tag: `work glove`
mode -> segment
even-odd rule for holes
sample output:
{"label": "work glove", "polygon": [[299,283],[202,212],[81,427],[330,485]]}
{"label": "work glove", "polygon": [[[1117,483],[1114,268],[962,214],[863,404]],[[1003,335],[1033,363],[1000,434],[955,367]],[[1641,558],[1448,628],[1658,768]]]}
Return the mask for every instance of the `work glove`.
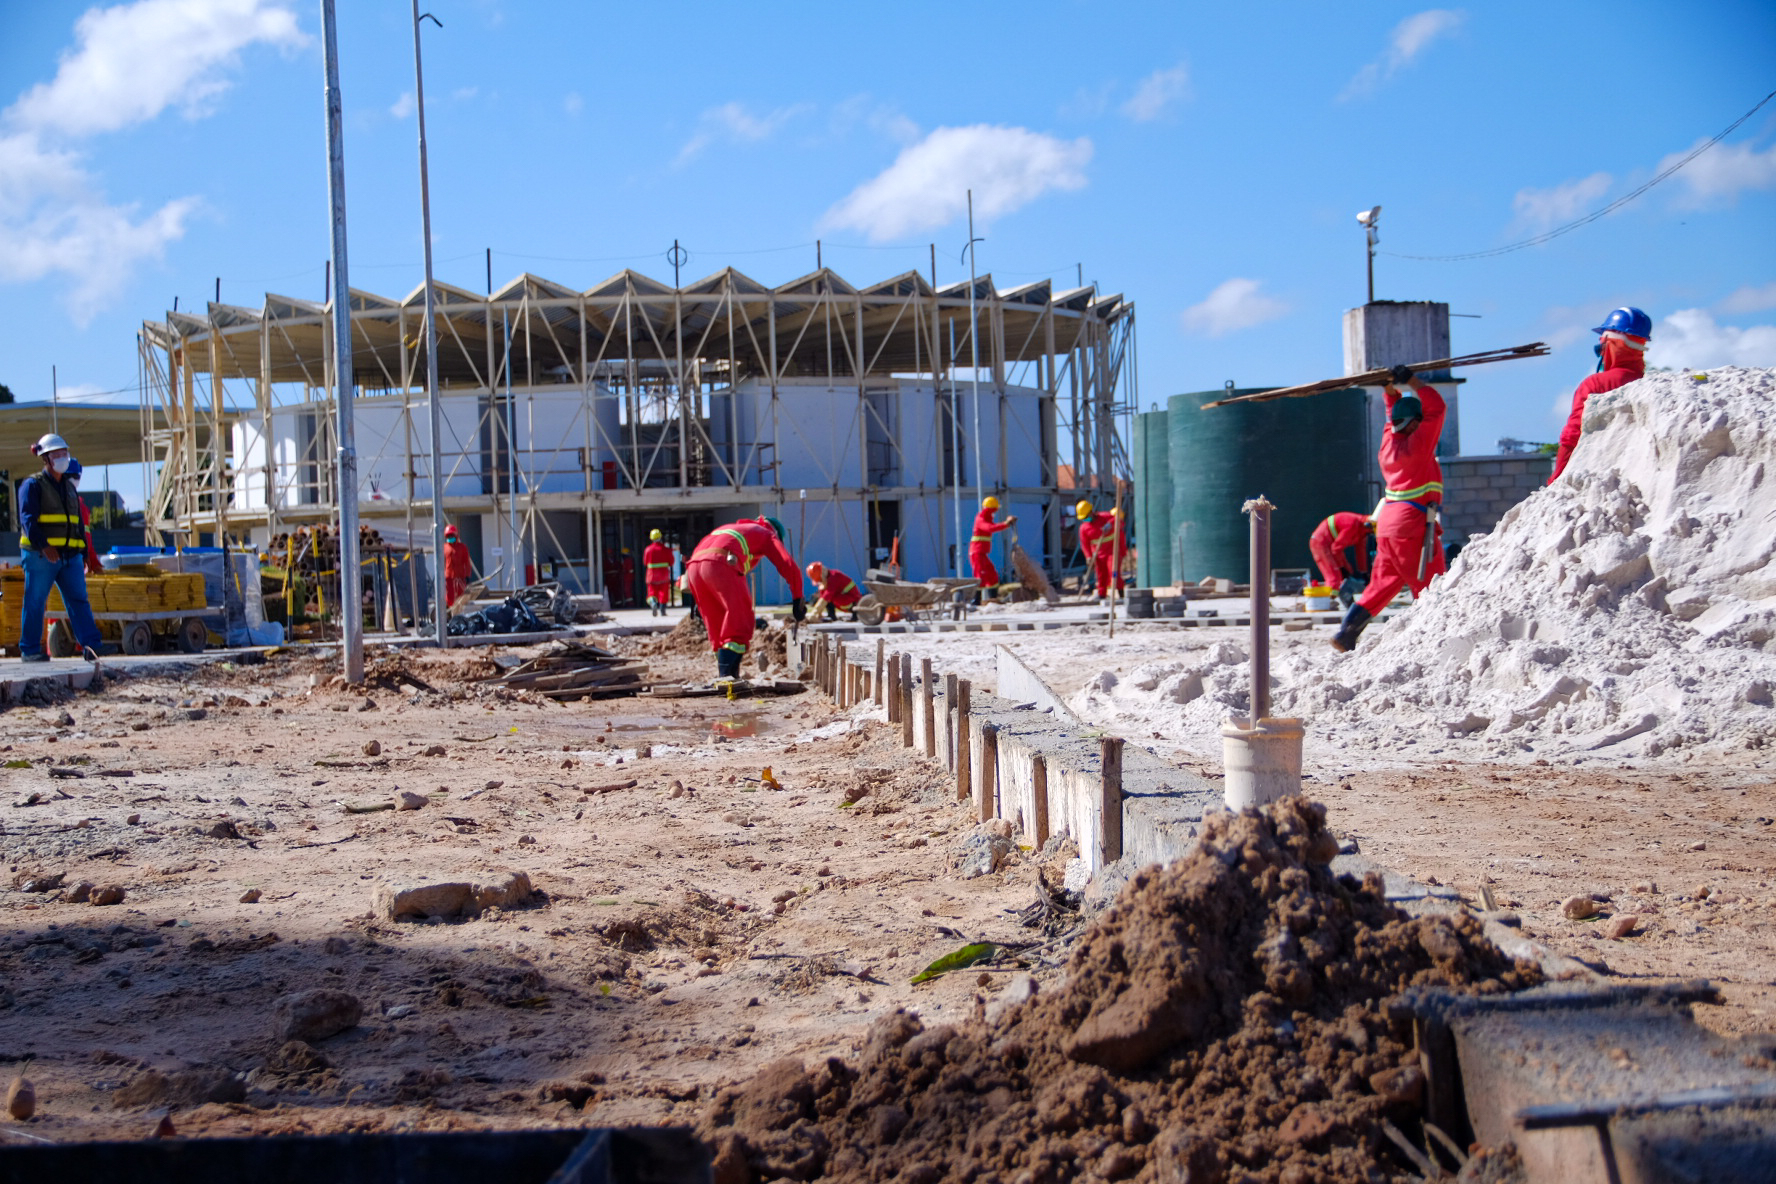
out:
{"label": "work glove", "polygon": [[1404,387],[1409,384],[1414,375],[1413,369],[1400,363],[1391,368],[1392,381],[1395,385]]}
{"label": "work glove", "polygon": [[1006,520],[1006,526],[1015,525],[1018,520],[1017,515],[1011,515]]}
{"label": "work glove", "polygon": [[806,619],[807,613],[807,607],[804,598],[797,597],[792,602],[792,616],[795,621],[800,622]]}

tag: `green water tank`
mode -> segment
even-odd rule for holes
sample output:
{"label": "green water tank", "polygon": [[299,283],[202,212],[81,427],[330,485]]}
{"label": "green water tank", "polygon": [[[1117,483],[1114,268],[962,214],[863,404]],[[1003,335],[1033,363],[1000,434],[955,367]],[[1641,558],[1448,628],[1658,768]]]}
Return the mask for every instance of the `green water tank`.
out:
{"label": "green water tank", "polygon": [[1134,486],[1134,517],[1136,556],[1136,586],[1149,587],[1173,583],[1170,521],[1172,494],[1170,476],[1169,411],[1156,410],[1134,416],[1132,451]]}
{"label": "green water tank", "polygon": [[[1240,506],[1261,493],[1273,503],[1272,568],[1313,568],[1307,541],[1316,524],[1334,511],[1367,511],[1365,477],[1366,466],[1365,395],[1355,388],[1312,396],[1213,408],[1202,405],[1229,396],[1227,389],[1181,394],[1168,400],[1171,565],[1176,579],[1192,583],[1209,576],[1244,581],[1249,574],[1249,521]],[[1246,394],[1273,388],[1242,388],[1231,393]]]}

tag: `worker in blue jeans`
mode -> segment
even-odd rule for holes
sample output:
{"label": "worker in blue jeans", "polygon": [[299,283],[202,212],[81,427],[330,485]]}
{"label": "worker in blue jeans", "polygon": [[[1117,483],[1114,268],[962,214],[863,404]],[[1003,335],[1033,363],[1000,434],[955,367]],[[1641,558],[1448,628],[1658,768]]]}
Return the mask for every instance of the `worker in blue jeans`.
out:
{"label": "worker in blue jeans", "polygon": [[96,663],[103,640],[91,610],[86,587],[86,543],[75,482],[66,478],[71,462],[70,450],[61,436],[52,433],[42,437],[32,448],[43,462],[43,470],[24,481],[19,496],[22,566],[25,573],[20,645],[23,662],[41,662],[49,660],[43,649],[44,620],[51,588],[59,589],[68,620],[86,659]]}

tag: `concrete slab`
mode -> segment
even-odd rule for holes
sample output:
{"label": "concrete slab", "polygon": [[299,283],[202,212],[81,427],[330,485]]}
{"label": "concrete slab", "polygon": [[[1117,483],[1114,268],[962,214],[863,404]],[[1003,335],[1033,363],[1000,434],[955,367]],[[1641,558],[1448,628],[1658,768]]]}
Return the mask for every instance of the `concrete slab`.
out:
{"label": "concrete slab", "polygon": [[[45,688],[86,690],[91,684],[93,664],[78,659],[54,659],[41,663],[26,663],[16,659],[0,659],[0,703],[17,703],[31,697],[33,685]],[[265,650],[256,647],[210,649],[198,654],[171,653],[136,656],[107,656],[99,664],[104,672],[136,675],[162,673],[173,675],[206,663],[242,660],[246,655],[257,661]]]}

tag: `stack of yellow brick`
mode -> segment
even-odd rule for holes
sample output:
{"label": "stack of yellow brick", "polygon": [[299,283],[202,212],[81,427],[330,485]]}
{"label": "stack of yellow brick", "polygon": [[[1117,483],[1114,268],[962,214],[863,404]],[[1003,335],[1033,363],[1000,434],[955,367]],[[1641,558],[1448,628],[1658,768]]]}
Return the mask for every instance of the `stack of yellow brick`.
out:
{"label": "stack of yellow brick", "polygon": [[[89,575],[87,579],[88,596],[94,612],[138,615],[168,611],[201,610],[206,607],[204,581],[202,573],[133,574],[153,569],[136,567],[131,574],[105,573]],[[24,584],[22,568],[0,568],[0,645],[17,645],[20,637]],[[65,608],[59,591],[52,589],[47,608],[54,613]]]}

